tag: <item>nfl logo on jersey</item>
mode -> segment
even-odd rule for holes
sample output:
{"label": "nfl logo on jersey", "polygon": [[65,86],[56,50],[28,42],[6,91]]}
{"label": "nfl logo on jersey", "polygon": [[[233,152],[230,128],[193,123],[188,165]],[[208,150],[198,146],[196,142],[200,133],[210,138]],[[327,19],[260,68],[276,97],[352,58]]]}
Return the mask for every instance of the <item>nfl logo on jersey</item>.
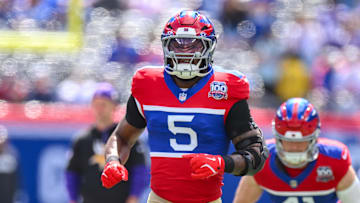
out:
{"label": "nfl logo on jersey", "polygon": [[210,85],[210,90],[208,94],[208,97],[212,97],[217,100],[226,99],[227,99],[228,96],[227,93],[228,88],[225,82],[215,81],[213,81]]}
{"label": "nfl logo on jersey", "polygon": [[298,184],[297,180],[290,180],[289,184],[291,188],[295,188],[299,185]]}
{"label": "nfl logo on jersey", "polygon": [[179,93],[179,100],[182,102],[186,100],[187,96],[188,95],[184,92],[180,92],[182,93]]}

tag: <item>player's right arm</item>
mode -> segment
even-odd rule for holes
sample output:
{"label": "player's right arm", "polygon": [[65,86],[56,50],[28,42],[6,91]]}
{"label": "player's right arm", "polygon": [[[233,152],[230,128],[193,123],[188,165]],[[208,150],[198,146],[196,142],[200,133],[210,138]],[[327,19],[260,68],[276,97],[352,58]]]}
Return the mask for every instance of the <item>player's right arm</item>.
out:
{"label": "player's right arm", "polygon": [[263,191],[262,189],[257,183],[254,177],[252,176],[243,176],[241,179],[237,189],[235,195],[233,203],[255,203],[260,197]]}
{"label": "player's right arm", "polygon": [[118,125],[110,137],[106,144],[105,149],[105,157],[107,161],[110,160],[114,160],[119,161],[121,164],[125,164],[129,156],[131,148],[135,143],[139,136],[143,131],[143,127],[142,129],[137,128],[132,125],[124,118]]}
{"label": "player's right arm", "polygon": [[124,165],[129,157],[130,151],[132,147],[136,142],[136,141],[143,131],[146,125],[146,121],[140,114],[137,108],[134,96],[130,96],[127,105],[126,115],[118,125],[112,134],[109,138],[105,146],[105,156],[106,162],[101,178],[104,187],[111,188],[122,180],[126,181],[128,178],[128,172]]}

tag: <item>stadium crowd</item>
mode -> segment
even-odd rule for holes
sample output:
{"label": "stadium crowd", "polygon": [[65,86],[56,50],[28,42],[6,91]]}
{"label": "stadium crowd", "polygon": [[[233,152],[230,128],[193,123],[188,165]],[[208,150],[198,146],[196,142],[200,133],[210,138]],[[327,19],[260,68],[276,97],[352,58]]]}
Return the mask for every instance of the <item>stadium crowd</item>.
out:
{"label": "stadium crowd", "polygon": [[[204,11],[211,18],[220,37],[214,60],[216,65],[239,70],[248,76],[251,86],[251,97],[250,104],[261,107],[275,107],[290,97],[307,97],[318,109],[351,113],[360,109],[360,49],[360,4],[353,0],[319,0],[315,1],[289,0],[215,0],[211,1],[195,0],[188,1],[144,0],[135,1],[125,0],[93,0],[83,2],[85,20],[84,25],[84,45],[78,53],[49,53],[37,54],[33,52],[5,51],[0,53],[0,99],[9,102],[22,102],[36,100],[46,102],[85,103],[90,101],[97,82],[108,82],[114,85],[121,94],[119,98],[120,102],[125,102],[129,95],[130,79],[135,70],[147,64],[163,64],[161,43],[159,39],[163,24],[172,14],[185,8]],[[52,0],[6,0],[0,2],[0,26],[2,30],[28,30],[67,31],[67,14],[68,1]]]}

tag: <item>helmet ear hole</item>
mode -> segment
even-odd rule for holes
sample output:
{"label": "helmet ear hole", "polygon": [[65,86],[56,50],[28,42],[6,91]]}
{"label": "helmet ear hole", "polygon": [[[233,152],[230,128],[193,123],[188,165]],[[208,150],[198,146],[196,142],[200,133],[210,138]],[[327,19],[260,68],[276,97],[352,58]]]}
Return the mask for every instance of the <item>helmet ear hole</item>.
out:
{"label": "helmet ear hole", "polygon": [[204,26],[200,29],[203,31],[208,29],[208,27],[206,26]]}
{"label": "helmet ear hole", "polygon": [[174,66],[173,61],[172,60],[168,58],[167,60],[166,58],[166,65],[168,65],[172,67]]}
{"label": "helmet ear hole", "polygon": [[[202,67],[206,66],[206,64],[205,60],[202,60],[200,64],[200,67]],[[204,70],[200,70],[200,73],[205,73],[209,70],[206,69],[202,69]]]}

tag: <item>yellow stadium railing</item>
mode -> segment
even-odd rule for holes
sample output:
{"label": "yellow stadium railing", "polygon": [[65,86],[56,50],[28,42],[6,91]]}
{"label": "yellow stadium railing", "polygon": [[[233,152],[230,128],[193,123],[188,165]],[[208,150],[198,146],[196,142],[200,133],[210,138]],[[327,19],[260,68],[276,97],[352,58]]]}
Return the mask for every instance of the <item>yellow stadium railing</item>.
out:
{"label": "yellow stadium railing", "polygon": [[68,31],[61,31],[57,32],[51,31],[18,31],[0,30],[0,51],[6,51],[21,50],[39,52],[53,52],[76,51],[80,49],[82,45],[83,41],[83,9],[81,0],[71,0],[69,3],[69,7],[67,16],[68,22]]}

